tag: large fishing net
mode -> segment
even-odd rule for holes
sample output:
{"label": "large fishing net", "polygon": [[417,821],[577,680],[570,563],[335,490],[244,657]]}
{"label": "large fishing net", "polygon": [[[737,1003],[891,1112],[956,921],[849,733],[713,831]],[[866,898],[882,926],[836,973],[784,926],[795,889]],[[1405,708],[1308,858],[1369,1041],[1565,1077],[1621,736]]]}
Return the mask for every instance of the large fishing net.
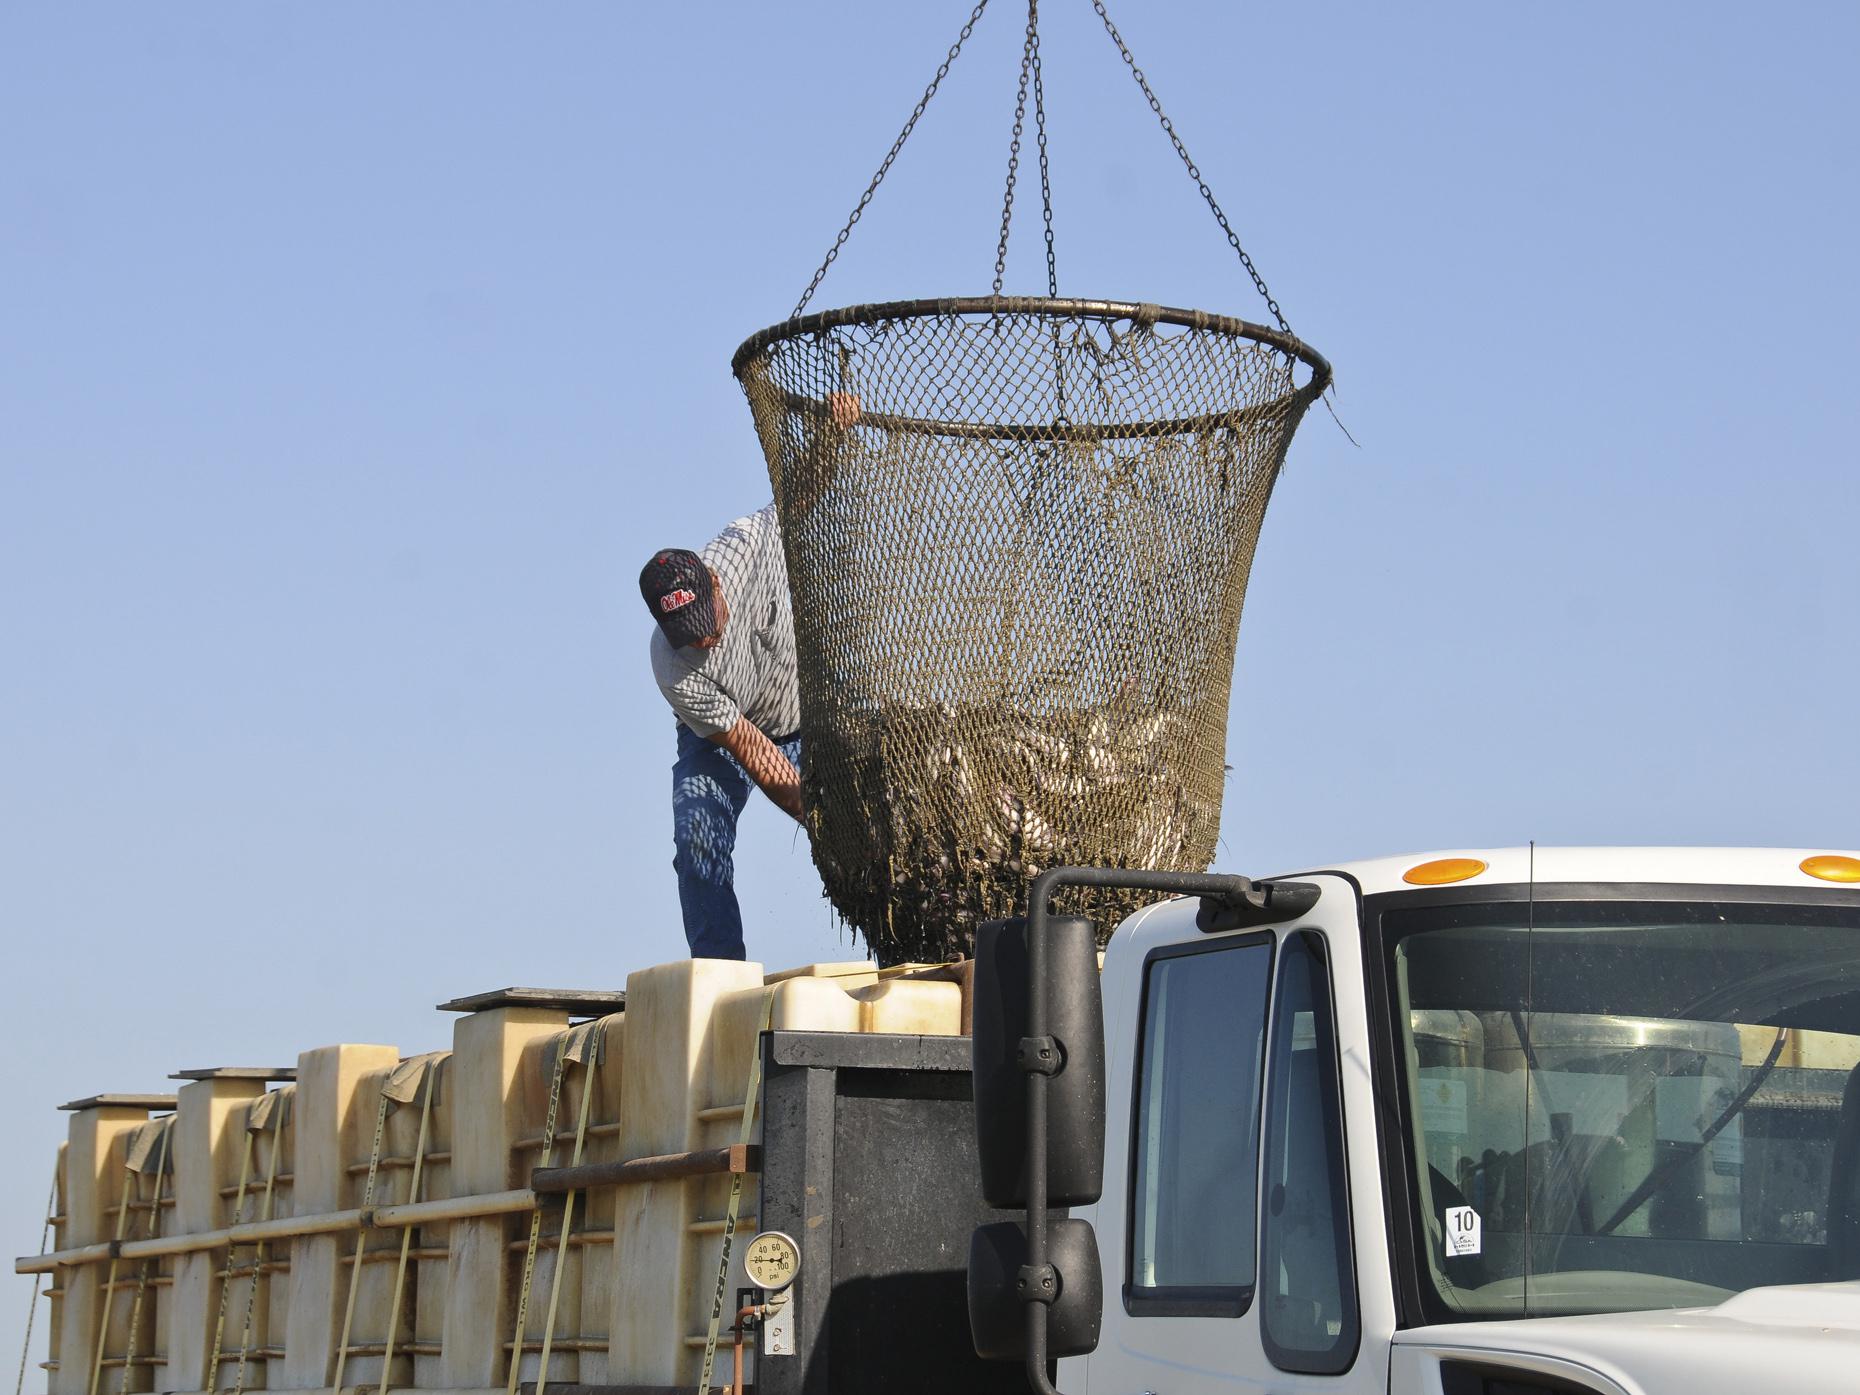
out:
{"label": "large fishing net", "polygon": [[[733,364],[750,402],[778,505],[794,606],[802,714],[806,814],[816,862],[833,905],[888,962],[964,954],[978,921],[1022,912],[1031,876],[1052,865],[1100,865],[1201,871],[1211,862],[1220,825],[1229,691],[1238,623],[1261,519],[1295,427],[1330,376],[1324,362],[1289,334],[1198,312],[1104,302],[996,297],[865,306],[795,318],[744,343]],[[1099,891],[1070,906],[1112,928],[1143,896]]]}
{"label": "large fishing net", "polygon": [[[876,304],[803,313],[990,3],[978,1],[786,322],[750,337],[732,361],[753,412],[780,514],[798,651],[805,818],[829,899],[886,964],[967,954],[979,921],[1021,913],[1036,873],[1062,864],[1203,871],[1212,859],[1220,826],[1229,692],[1237,628],[1260,524],[1296,425],[1330,382],[1329,364],[1296,338],[1103,3],[1091,7],[1278,327],[1152,305],[1059,298],[1038,0],[1028,0],[990,297]],[[1034,299],[1002,295],[1023,148],[1036,159],[1048,295]],[[1076,891],[1066,910],[1091,915],[1105,934],[1145,897],[1120,891]]]}

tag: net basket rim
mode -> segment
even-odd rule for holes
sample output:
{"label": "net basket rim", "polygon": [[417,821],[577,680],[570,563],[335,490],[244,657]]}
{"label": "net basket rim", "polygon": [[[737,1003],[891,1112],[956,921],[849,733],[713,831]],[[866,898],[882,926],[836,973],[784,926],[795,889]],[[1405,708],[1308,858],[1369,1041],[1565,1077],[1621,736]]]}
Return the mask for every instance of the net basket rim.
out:
{"label": "net basket rim", "polygon": [[731,374],[741,380],[750,363],[775,344],[833,328],[912,319],[957,316],[1036,316],[1097,319],[1108,323],[1123,320],[1139,325],[1165,324],[1249,339],[1288,354],[1311,369],[1312,378],[1292,395],[1310,402],[1321,396],[1333,380],[1329,360],[1292,334],[1235,317],[1148,303],[1095,299],[1012,296],[972,296],[916,299],[857,304],[791,318],[751,334],[737,349],[731,359]]}

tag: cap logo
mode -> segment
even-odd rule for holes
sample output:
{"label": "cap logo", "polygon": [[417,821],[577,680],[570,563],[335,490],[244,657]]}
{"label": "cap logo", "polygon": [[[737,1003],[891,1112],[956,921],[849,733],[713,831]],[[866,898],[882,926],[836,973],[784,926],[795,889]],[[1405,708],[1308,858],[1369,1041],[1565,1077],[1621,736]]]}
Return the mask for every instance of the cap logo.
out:
{"label": "cap logo", "polygon": [[662,613],[668,613],[683,607],[696,599],[695,593],[687,589],[677,589],[660,597],[659,606]]}

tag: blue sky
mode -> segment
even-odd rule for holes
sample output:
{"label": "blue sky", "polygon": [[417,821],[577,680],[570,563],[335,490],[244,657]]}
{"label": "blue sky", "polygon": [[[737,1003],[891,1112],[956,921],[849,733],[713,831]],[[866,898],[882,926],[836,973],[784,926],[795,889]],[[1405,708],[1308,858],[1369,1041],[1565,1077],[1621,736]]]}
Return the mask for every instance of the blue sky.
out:
{"label": "blue sky", "polygon": [[[0,19],[0,919],[10,959],[0,1217],[12,1254],[32,1249],[65,1098],[159,1087],[171,1068],[277,1062],[336,1039],[444,1046],[439,1000],[508,983],[605,987],[683,950],[669,861],[670,717],[649,677],[635,571],[654,546],[698,543],[769,493],[729,356],[742,337],[785,316],[968,10],[963,1],[798,0],[785,4],[7,6]],[[1252,5],[1122,2],[1113,11],[1295,328],[1332,359],[1353,447],[1321,412],[1303,426],[1264,532],[1239,643],[1221,868],[1254,873],[1394,851],[1543,841],[1855,846],[1856,736],[1856,148],[1860,10],[1841,4]],[[1263,316],[1263,308],[1083,1],[1043,7],[1061,291]],[[987,290],[1023,15],[997,0],[814,303]],[[852,956],[794,831],[766,804],[746,819],[740,868],[752,953],[773,965]],[[1038,290],[1044,275],[1026,199],[1008,288]],[[28,1288],[17,1280],[0,1337],[17,1345]]]}

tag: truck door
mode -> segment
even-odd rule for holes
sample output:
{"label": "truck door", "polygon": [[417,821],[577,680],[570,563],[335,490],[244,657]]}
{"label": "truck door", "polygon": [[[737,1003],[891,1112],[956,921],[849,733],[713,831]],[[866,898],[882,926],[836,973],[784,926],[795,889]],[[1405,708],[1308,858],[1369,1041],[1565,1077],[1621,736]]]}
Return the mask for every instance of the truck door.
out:
{"label": "truck door", "polygon": [[1343,878],[1317,877],[1323,891],[1315,910],[1290,926],[1251,932],[1200,934],[1189,916],[1161,908],[1136,927],[1105,968],[1109,1056],[1106,1185],[1096,1222],[1104,1264],[1105,1318],[1101,1343],[1092,1357],[1062,1364],[1060,1389],[1081,1385],[1095,1395],[1386,1391],[1393,1320],[1374,1129],[1356,890]]}

